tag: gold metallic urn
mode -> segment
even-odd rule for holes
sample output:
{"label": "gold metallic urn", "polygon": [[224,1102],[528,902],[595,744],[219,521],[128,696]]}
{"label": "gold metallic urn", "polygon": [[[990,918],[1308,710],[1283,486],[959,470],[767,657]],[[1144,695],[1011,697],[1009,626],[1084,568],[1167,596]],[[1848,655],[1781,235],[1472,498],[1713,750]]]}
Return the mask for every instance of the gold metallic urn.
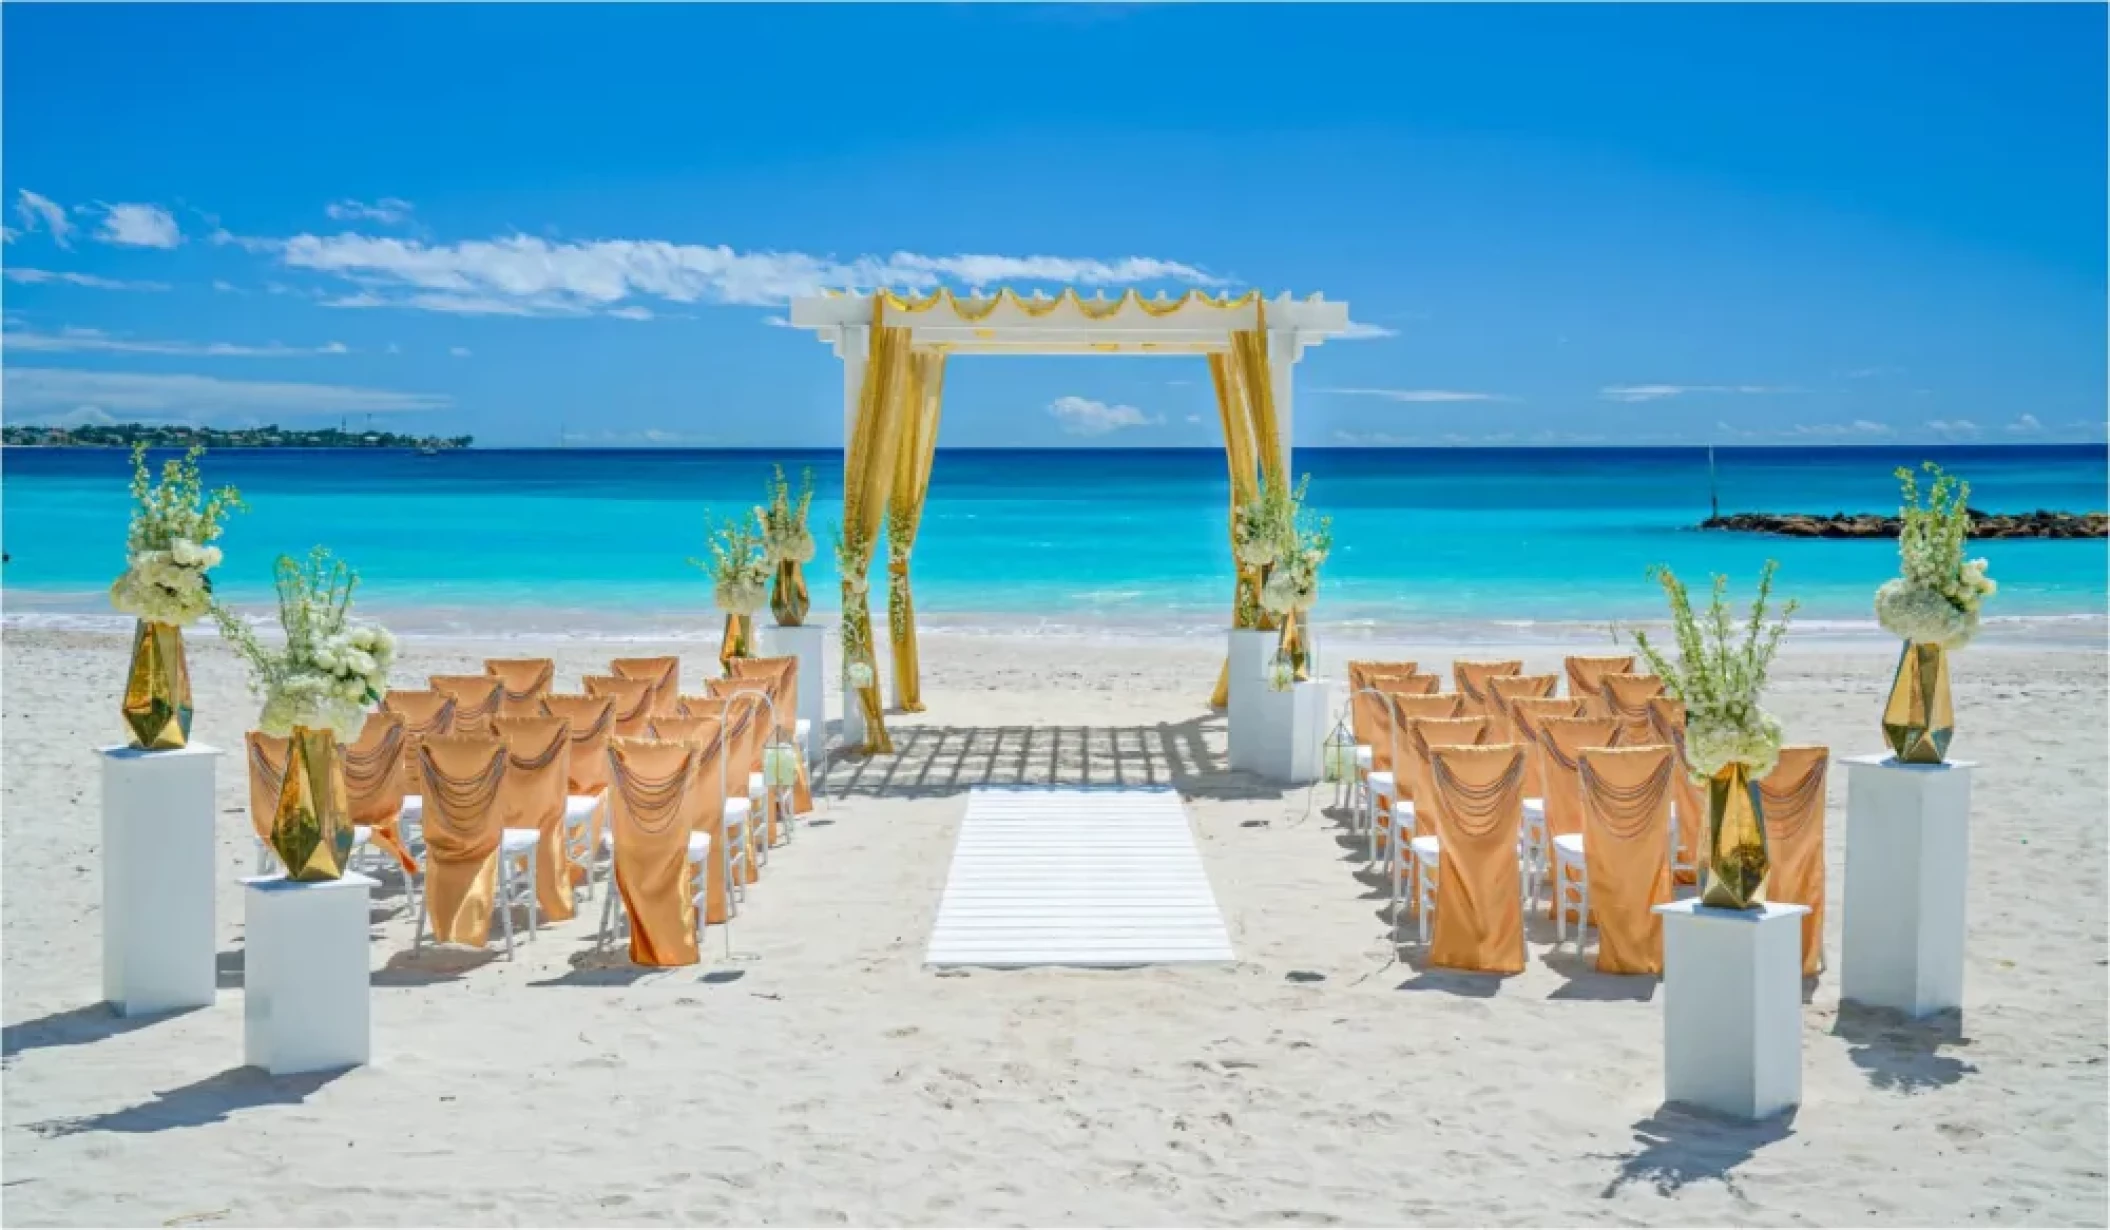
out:
{"label": "gold metallic urn", "polygon": [[801,626],[810,608],[810,600],[801,563],[795,560],[783,560],[777,564],[770,600],[771,610],[779,626],[788,627]]}
{"label": "gold metallic urn", "polygon": [[1941,646],[1922,642],[1906,642],[1883,710],[1882,725],[1885,740],[1899,762],[1917,764],[1941,764],[1953,737],[1954,720],[1946,652]]}
{"label": "gold metallic urn", "polygon": [[180,626],[171,623],[138,620],[121,710],[134,747],[149,750],[172,750],[186,747],[193,717],[192,691]]}
{"label": "gold metallic urn", "polygon": [[1306,631],[1303,626],[1303,614],[1293,610],[1280,617],[1277,657],[1288,659],[1294,682],[1305,682],[1310,680],[1310,657]]}
{"label": "gold metallic urn", "polygon": [[737,659],[753,658],[753,615],[727,614],[719,660],[726,677],[732,676],[731,663]]}
{"label": "gold metallic urn", "polygon": [[344,876],[353,847],[354,827],[351,818],[341,750],[332,731],[295,725],[289,737],[287,762],[268,842],[284,866],[288,878],[297,881],[330,881]]}
{"label": "gold metallic urn", "polygon": [[1702,866],[1702,904],[1706,906],[1742,910],[1755,908],[1764,901],[1764,889],[1770,863],[1760,795],[1746,765],[1732,762],[1711,778],[1707,786],[1709,814],[1707,851]]}

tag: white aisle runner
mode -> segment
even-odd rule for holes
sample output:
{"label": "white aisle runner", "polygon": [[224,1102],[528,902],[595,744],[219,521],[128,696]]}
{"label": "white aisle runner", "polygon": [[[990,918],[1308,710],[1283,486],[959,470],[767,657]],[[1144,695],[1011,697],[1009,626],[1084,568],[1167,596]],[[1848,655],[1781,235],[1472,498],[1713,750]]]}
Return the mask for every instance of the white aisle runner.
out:
{"label": "white aisle runner", "polygon": [[1179,797],[1174,789],[1062,788],[976,788],[971,792],[926,959],[931,966],[1019,967],[1036,965],[1111,966],[1236,960]]}

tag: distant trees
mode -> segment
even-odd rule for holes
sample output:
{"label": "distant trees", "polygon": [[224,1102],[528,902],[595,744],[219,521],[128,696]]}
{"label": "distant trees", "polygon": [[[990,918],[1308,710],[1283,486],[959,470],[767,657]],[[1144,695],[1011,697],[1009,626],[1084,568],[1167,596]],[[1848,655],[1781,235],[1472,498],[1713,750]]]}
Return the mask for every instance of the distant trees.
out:
{"label": "distant trees", "polygon": [[337,428],[293,430],[272,426],[231,430],[175,425],[130,423],[64,427],[8,425],[0,429],[0,442],[10,446],[128,448],[141,441],[154,448],[187,448],[195,444],[213,448],[372,448],[433,450],[467,448],[473,444],[473,436],[414,436],[378,431],[348,431]]}

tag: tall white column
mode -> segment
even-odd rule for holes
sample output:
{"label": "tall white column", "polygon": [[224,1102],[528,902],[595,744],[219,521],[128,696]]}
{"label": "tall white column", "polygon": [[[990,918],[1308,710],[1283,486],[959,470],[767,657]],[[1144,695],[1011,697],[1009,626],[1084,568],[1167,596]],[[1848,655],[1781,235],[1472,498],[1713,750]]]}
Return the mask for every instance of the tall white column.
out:
{"label": "tall white column", "polygon": [[[847,483],[849,454],[859,412],[870,344],[870,327],[861,326],[843,326],[836,344],[844,367],[844,454],[845,478]],[[845,745],[858,746],[864,742],[864,723],[852,693],[846,685],[842,690],[840,732]],[[825,743],[825,731],[819,740]]]}
{"label": "tall white column", "polygon": [[1962,1008],[1970,843],[1969,814],[1974,762],[1956,761],[1932,765],[1902,764],[1886,754],[1842,758],[1849,774],[1840,984],[1841,1000],[1895,1009],[1913,1018]]}
{"label": "tall white column", "polygon": [[195,741],[182,749],[157,752],[118,746],[101,749],[103,992],[118,1015],[130,1017],[212,1005],[217,983],[215,944],[215,771],[219,750]]}

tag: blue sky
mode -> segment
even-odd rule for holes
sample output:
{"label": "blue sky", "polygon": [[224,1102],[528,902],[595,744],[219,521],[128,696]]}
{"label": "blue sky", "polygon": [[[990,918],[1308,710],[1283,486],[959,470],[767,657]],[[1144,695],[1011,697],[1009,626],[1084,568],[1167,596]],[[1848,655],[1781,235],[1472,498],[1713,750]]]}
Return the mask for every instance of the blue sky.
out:
{"label": "blue sky", "polygon": [[[1147,291],[1203,282],[1348,300],[1363,336],[1311,350],[1299,368],[1295,438],[1300,445],[2103,440],[2105,407],[2105,10],[2100,6],[790,7],[8,5],[4,11],[5,407],[9,421],[158,418],[220,423],[367,421],[509,445],[833,445],[842,433],[839,363],[812,335],[781,327],[785,296],[854,277],[1032,287],[1050,271],[1113,289],[1140,272]],[[1215,443],[1213,400],[1199,360],[1001,357],[953,363],[942,442],[952,446],[1195,446]]]}

